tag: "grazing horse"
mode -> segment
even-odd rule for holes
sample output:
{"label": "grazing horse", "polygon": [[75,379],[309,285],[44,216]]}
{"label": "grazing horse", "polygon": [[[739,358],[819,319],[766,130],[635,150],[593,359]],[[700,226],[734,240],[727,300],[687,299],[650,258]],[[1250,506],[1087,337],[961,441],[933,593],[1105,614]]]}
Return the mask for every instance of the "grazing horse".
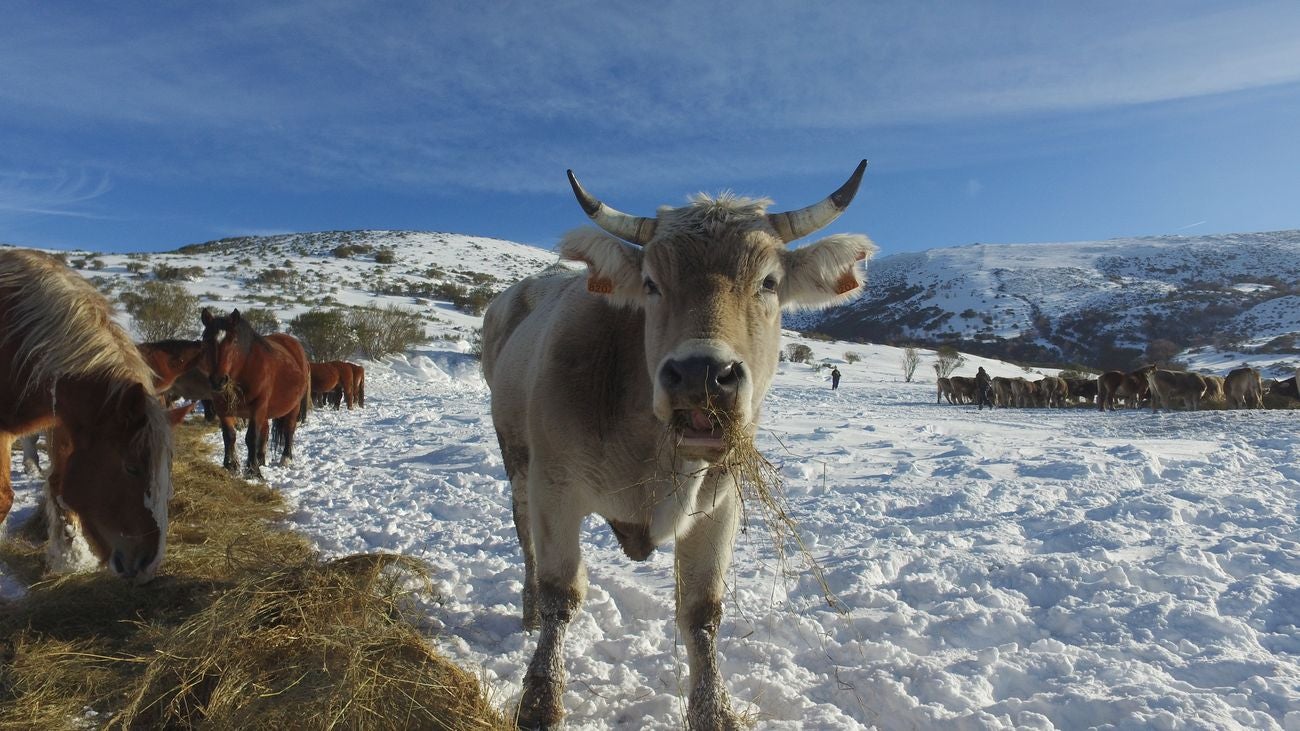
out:
{"label": "grazing horse", "polygon": [[1204,377],[1193,372],[1167,370],[1158,368],[1154,365],[1149,365],[1130,373],[1145,379],[1150,395],[1152,413],[1155,413],[1159,408],[1172,409],[1176,403],[1180,403],[1190,410],[1198,410],[1203,396],[1206,390],[1206,383]]}
{"label": "grazing horse", "polygon": [[353,371],[354,381],[353,379],[354,396],[357,406],[364,408],[365,404],[365,368],[357,364],[349,363]]}
{"label": "grazing horse", "polygon": [[169,389],[176,380],[186,372],[201,365],[203,352],[201,340],[178,340],[174,339],[141,343],[137,346],[143,358],[155,374],[154,390],[161,393]]}
{"label": "grazing horse", "polygon": [[53,427],[46,506],[52,513],[49,552],[54,562],[68,558],[73,538],[80,532],[95,559],[121,577],[143,584],[153,577],[164,556],[168,519],[167,502],[171,495],[171,426],[183,418],[188,408],[166,412],[151,391],[153,374],[124,330],[114,323],[110,303],[88,282],[45,253],[17,249],[0,251],[0,520],[9,513],[13,497],[10,475],[10,448],[15,437]]}
{"label": "grazing horse", "polygon": [[[341,395],[346,400],[349,411],[353,408],[354,404],[360,406],[363,397],[364,379],[364,370],[361,366],[345,361],[335,361],[334,363],[340,374],[340,381]],[[334,397],[334,404],[337,409],[339,396],[337,393]]]}
{"label": "grazing horse", "polygon": [[273,422],[271,440],[275,446],[282,446],[280,465],[291,463],[294,434],[301,415],[310,409],[310,368],[304,349],[297,339],[282,332],[264,336],[257,334],[236,308],[227,316],[215,316],[206,307],[202,312],[204,357],[215,393],[214,402],[221,425],[224,447],[223,467],[232,472],[238,471],[235,443],[237,417],[248,418],[245,444],[249,453],[244,472],[253,477],[262,478],[260,466],[265,464],[269,419]]}
{"label": "grazing horse", "polygon": [[953,404],[952,385],[951,380],[947,377],[939,377],[937,380],[937,398],[936,403],[941,404],[946,395],[949,403]]}
{"label": "grazing horse", "polygon": [[215,420],[215,412],[212,400],[213,393],[208,381],[208,376],[202,357],[202,340],[171,339],[137,344],[140,352],[155,374],[154,391],[163,395],[164,403],[169,405],[177,398],[199,401],[203,404],[206,421]]}
{"label": "grazing horse", "polygon": [[[340,388],[341,372],[336,366],[337,361],[310,363],[309,367],[311,376],[310,392],[313,405],[321,408]],[[334,401],[334,408],[338,409],[338,403]]]}
{"label": "grazing horse", "polygon": [[1259,371],[1249,367],[1242,367],[1229,372],[1225,378],[1224,392],[1228,408],[1259,409],[1264,409],[1262,379]]}
{"label": "grazing horse", "polygon": [[355,392],[355,378],[352,364],[342,361],[332,361],[331,363],[339,374],[339,386],[330,396],[330,401],[336,410],[340,407],[340,403],[345,402],[350,411],[353,407],[356,399]]}

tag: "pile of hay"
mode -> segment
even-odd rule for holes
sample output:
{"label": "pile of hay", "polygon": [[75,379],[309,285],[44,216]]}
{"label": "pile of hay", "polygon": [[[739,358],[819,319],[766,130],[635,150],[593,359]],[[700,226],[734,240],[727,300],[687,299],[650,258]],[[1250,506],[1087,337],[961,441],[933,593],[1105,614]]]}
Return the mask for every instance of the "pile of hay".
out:
{"label": "pile of hay", "polygon": [[[432,592],[424,567],[412,559],[388,555],[358,555],[330,561],[321,560],[304,538],[279,526],[284,508],[275,491],[231,477],[211,460],[200,425],[178,428],[168,554],[155,581],[139,588],[102,572],[36,580],[22,600],[0,604],[0,728],[394,728],[503,729],[511,726],[487,701],[476,678],[437,655],[418,630],[413,601]],[[18,534],[0,545],[6,572],[29,580],[38,572],[42,547]]]}

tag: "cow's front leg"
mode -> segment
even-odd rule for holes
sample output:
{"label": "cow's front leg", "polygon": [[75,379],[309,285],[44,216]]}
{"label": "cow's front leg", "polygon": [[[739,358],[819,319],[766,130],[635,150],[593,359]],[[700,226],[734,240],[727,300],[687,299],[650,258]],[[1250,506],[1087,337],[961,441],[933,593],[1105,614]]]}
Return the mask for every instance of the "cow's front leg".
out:
{"label": "cow's front leg", "polygon": [[[562,699],[565,679],[563,645],[568,624],[578,611],[586,592],[586,577],[579,546],[580,525],[584,516],[553,494],[547,500],[545,492],[533,493],[529,508],[533,542],[536,552],[537,589],[536,606],[540,621],[539,643],[525,674],[517,724],[522,728],[548,728],[558,723],[564,715]],[[541,470],[530,470],[535,475]]]}
{"label": "cow's front leg", "polygon": [[710,501],[704,515],[698,516],[689,532],[678,537],[675,550],[677,577],[677,620],[679,631],[687,646],[691,687],[686,726],[692,731],[745,728],[732,710],[718,664],[716,638],[722,614],[722,598],[725,574],[730,564],[738,517],[736,489],[727,479],[717,487],[717,502]]}

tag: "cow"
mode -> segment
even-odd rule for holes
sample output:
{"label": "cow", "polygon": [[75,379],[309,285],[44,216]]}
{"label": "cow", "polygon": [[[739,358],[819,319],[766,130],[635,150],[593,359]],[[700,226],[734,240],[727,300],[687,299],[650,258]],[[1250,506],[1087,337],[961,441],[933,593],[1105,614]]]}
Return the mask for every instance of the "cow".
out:
{"label": "cow", "polygon": [[954,403],[952,390],[952,384],[950,379],[946,377],[939,377],[937,380],[937,398],[936,403],[941,404],[945,396],[950,404]]}
{"label": "cow", "polygon": [[952,393],[955,403],[960,404],[968,404],[976,402],[976,379],[972,377],[953,376],[949,378],[952,388]]}
{"label": "cow", "polygon": [[521,727],[552,726],[563,717],[563,639],[568,624],[581,607],[587,583],[578,539],[585,516],[594,513],[605,518],[628,558],[644,561],[661,543],[676,542],[677,625],[686,645],[691,683],[686,722],[689,728],[739,728],[718,665],[716,644],[724,587],[742,506],[734,462],[756,429],[760,404],[777,372],[783,307],[821,307],[855,297],[863,287],[864,262],[877,248],[863,235],[835,235],[796,249],[786,246],[831,223],[853,199],[865,168],[864,160],[844,185],[822,202],[792,212],[768,214],[769,199],[698,195],[682,208],[661,207],[656,217],[642,218],[619,212],[587,193],[570,170],[568,180],[582,208],[598,227],[569,231],[557,246],[561,257],[586,264],[585,271],[554,267],[511,286],[491,303],[485,315],[482,365],[491,393],[491,412],[512,494],[515,525],[524,560],[523,619],[526,628],[540,628],[537,646],[524,677],[517,722]]}
{"label": "cow", "polygon": [[1229,372],[1225,378],[1224,391],[1228,408],[1264,408],[1262,384],[1260,372],[1250,367],[1242,367]]}
{"label": "cow", "polygon": [[1181,402],[1187,409],[1195,411],[1199,409],[1201,399],[1207,389],[1204,376],[1191,372],[1160,369],[1153,365],[1149,365],[1134,371],[1134,375],[1139,375],[1145,379],[1150,393],[1151,407],[1153,414],[1161,408],[1172,409],[1176,402]]}

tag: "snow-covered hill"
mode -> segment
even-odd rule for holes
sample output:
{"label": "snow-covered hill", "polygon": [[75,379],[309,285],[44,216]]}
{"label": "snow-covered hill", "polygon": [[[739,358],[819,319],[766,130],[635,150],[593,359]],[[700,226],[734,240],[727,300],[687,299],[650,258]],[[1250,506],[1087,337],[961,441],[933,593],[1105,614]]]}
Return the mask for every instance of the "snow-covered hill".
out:
{"label": "snow-covered hill", "polygon": [[[422,316],[430,338],[468,342],[481,319],[454,306],[446,294],[451,287],[470,293],[478,287],[490,294],[557,261],[555,253],[510,241],[447,233],[398,231],[338,231],[235,238],[186,246],[173,252],[144,254],[104,254],[82,251],[66,252],[66,258],[112,298],[154,277],[160,267],[184,272],[176,281],[200,299],[201,305],[220,310],[255,307],[272,310],[283,325],[297,315],[314,308],[396,305]],[[197,338],[201,329],[196,315],[193,332],[186,336]],[[122,323],[130,327],[130,319],[123,314]]]}
{"label": "snow-covered hill", "polygon": [[[781,474],[790,512],[844,612],[830,609],[814,576],[796,556],[782,568],[763,526],[752,523],[739,539],[719,641],[722,668],[737,705],[766,729],[1300,729],[1300,440],[1290,411],[1100,412],[1088,409],[983,411],[937,403],[929,354],[923,354],[916,384],[902,381],[897,347],[811,340],[789,331],[783,339],[811,347],[814,361],[837,364],[845,378],[832,392],[825,368],[782,362],[765,408],[759,445]],[[264,470],[293,506],[292,520],[326,552],[399,551],[430,562],[443,600],[425,608],[430,629],[450,656],[478,671],[503,707],[516,698],[536,639],[519,625],[522,564],[511,519],[510,492],[493,435],[485,384],[463,338],[480,320],[433,298],[376,294],[357,282],[409,279],[436,267],[428,281],[510,276],[553,263],[554,254],[504,242],[443,234],[363,234],[373,251],[331,255],[359,234],[318,234],[222,243],[151,257],[87,256],[84,273],[131,285],[128,263],[202,268],[188,287],[216,306],[275,306],[288,314],[325,303],[399,302],[429,315],[430,345],[367,365],[367,409],[316,412],[299,432],[299,459],[290,467]],[[673,625],[672,549],[665,547],[640,564],[627,561],[604,522],[592,519],[582,537],[590,574],[589,597],[570,628],[567,653],[569,729],[677,729],[683,722],[686,653]],[[10,526],[34,510],[39,483],[14,471],[18,500]],[[969,356],[958,376],[983,365],[995,375],[1028,375],[1017,366]],[[259,274],[269,268],[295,272],[297,290]],[[393,247],[393,264],[374,261],[386,245]]]}
{"label": "snow-covered hill", "polygon": [[789,322],[800,329],[813,328],[841,338],[883,342],[952,342],[960,347],[1027,360],[1073,362],[1106,367],[1124,367],[1153,340],[1166,339],[1183,348],[1205,347],[1234,352],[1256,351],[1265,360],[1298,360],[1300,325],[1300,230],[1191,237],[1163,237],[1055,244],[996,245],[978,244],[883,257],[870,264],[870,285],[864,299],[826,314],[805,315]]}

